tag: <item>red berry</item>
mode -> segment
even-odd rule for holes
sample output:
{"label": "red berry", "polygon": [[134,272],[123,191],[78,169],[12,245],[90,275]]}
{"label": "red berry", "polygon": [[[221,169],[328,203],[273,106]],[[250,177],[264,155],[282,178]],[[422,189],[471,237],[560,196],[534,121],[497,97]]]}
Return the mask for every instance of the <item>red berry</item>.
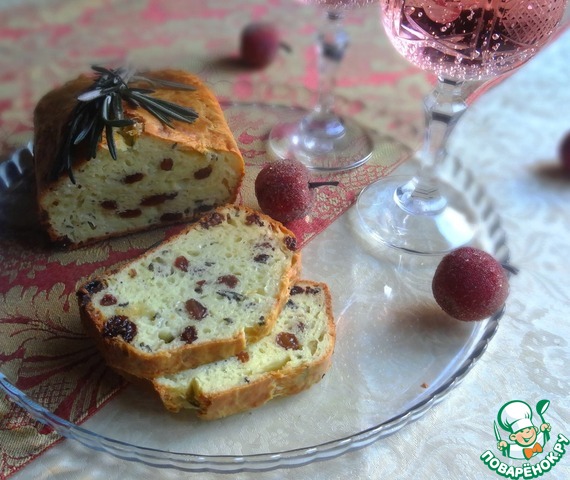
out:
{"label": "red berry", "polygon": [[570,133],[568,133],[562,140],[559,147],[559,155],[562,166],[565,171],[570,172]]}
{"label": "red berry", "polygon": [[311,207],[313,200],[313,194],[309,186],[309,171],[304,165],[295,160],[286,160],[268,164],[259,172],[255,182],[255,193],[260,207],[262,211],[277,220],[285,223],[303,216]]}
{"label": "red berry", "polygon": [[453,22],[460,16],[462,8],[460,3],[448,2],[445,0],[436,0],[427,5],[425,10],[427,15],[432,21],[443,24]]}
{"label": "red berry", "polygon": [[280,46],[280,41],[278,32],[275,26],[269,23],[253,23],[246,26],[243,30],[241,34],[240,53],[242,62],[253,68],[262,68],[270,64],[274,59]]}
{"label": "red berry", "polygon": [[503,267],[489,254],[481,250],[471,247],[461,247],[444,256],[437,268],[432,283],[432,289],[435,300],[442,309],[451,316],[459,320],[468,321],[482,320],[497,312],[504,304],[509,292],[508,278]]}

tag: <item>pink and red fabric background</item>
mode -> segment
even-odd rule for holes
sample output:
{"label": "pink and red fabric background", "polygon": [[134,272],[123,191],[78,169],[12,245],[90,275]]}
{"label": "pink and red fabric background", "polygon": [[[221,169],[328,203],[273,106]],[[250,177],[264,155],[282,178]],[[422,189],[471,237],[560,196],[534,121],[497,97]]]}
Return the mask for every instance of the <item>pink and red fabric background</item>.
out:
{"label": "pink and red fabric background", "polygon": [[[32,114],[35,105],[44,92],[89,69],[91,64],[114,65],[128,62],[143,68],[176,67],[198,72],[218,93],[246,161],[246,177],[240,201],[256,207],[252,184],[259,169],[268,159],[264,142],[274,117],[250,117],[244,108],[230,106],[231,102],[256,102],[311,107],[318,82],[314,37],[324,15],[316,8],[294,5],[287,0],[227,2],[223,0],[205,2],[181,0],[104,0],[95,5],[89,0],[64,1],[23,0],[18,6],[0,8],[0,154],[5,155],[28,142],[33,136]],[[54,251],[40,241],[29,203],[3,201],[0,195],[0,208],[23,209],[17,215],[30,221],[0,225],[0,360],[2,372],[22,391],[62,418],[79,424],[113,398],[124,382],[106,368],[79,323],[75,298],[75,285],[94,273],[144,251],[149,246],[167,237],[176,227],[125,237],[73,252]],[[421,98],[429,89],[430,79],[398,57],[381,35],[376,6],[372,5],[348,14],[345,23],[353,41],[338,74],[339,109],[373,129],[376,141],[384,145],[364,167],[339,176],[339,188],[321,188],[311,215],[290,225],[304,245],[351,206],[361,188],[396,167],[408,153],[403,144],[415,145],[422,125]],[[0,399],[0,478],[7,477],[61,438],[55,432],[32,419],[26,412],[2,395]],[[280,54],[276,61],[264,70],[246,70],[236,61],[240,28],[252,21],[270,21],[276,23],[293,52]]]}

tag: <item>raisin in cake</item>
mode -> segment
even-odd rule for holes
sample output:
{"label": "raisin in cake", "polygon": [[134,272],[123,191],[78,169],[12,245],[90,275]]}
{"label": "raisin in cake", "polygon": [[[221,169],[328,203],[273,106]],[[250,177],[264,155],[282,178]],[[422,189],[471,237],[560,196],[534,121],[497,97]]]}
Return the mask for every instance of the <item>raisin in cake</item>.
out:
{"label": "raisin in cake", "polygon": [[275,397],[295,394],[308,388],[322,378],[330,366],[335,342],[335,326],[332,313],[330,294],[326,284],[300,280],[291,290],[289,299],[281,313],[271,334],[235,356],[206,365],[153,379],[153,385],[167,409],[176,412],[183,408],[196,409],[199,417],[205,419],[215,419],[260,406]]}
{"label": "raisin in cake", "polygon": [[194,75],[180,71],[166,70],[146,74],[151,78],[165,80],[193,86],[195,91],[157,86],[152,96],[194,109],[199,116],[192,124],[174,120],[172,129],[165,125],[145,109],[123,102],[125,117],[136,121],[133,126],[113,129],[118,159],[112,159],[104,134],[99,142],[95,159],[88,160],[87,148],[81,143],[73,150],[72,171],[76,184],[63,172],[53,179],[53,171],[57,155],[67,131],[67,123],[78,96],[92,85],[92,77],[82,76],[47,94],[39,102],[34,113],[34,150],[36,179],[40,218],[52,241],[63,246],[76,247],[104,238],[136,231],[163,224],[194,220],[218,206],[235,201],[244,173],[244,162],[214,94]]}
{"label": "raisin in cake", "polygon": [[87,329],[110,366],[139,377],[152,377],[193,367],[234,355],[269,333],[288,297],[289,289],[297,277],[300,266],[300,258],[294,235],[277,221],[246,207],[228,205],[206,215],[193,225],[134,260],[114,270],[96,277],[80,287],[77,294],[81,317]]}

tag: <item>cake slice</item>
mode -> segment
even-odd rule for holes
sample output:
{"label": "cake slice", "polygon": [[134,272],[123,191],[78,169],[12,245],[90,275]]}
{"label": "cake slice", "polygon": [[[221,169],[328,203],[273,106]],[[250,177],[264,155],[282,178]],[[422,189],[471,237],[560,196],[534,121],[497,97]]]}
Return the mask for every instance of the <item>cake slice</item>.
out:
{"label": "cake slice", "polygon": [[[163,70],[144,74],[148,78],[164,82],[158,86],[143,82],[133,83],[133,87],[151,88],[150,98],[163,100],[196,111],[197,117],[192,123],[173,119],[171,128],[138,104],[122,100],[125,119],[134,121],[133,125],[112,128],[117,159],[112,158],[106,134],[102,134],[96,146],[95,158],[90,159],[88,137],[71,146],[71,179],[68,171],[62,167],[60,154],[66,143],[80,95],[93,89],[94,77],[83,75],[48,93],[39,101],[34,113],[34,146],[35,170],[40,219],[52,242],[60,246],[74,248],[106,238],[176,222],[193,221],[214,208],[235,201],[244,175],[244,161],[214,93],[195,75],[177,70]],[[167,85],[184,85],[185,88],[162,86],[165,81]]]}
{"label": "cake slice", "polygon": [[243,206],[227,205],[207,214],[196,223],[131,262],[90,280],[79,288],[77,295],[82,320],[109,366],[137,376],[149,378],[190,368],[234,355],[244,350],[248,343],[257,341],[269,333],[289,295],[289,289],[298,276],[300,258],[294,235],[280,223],[263,214]]}
{"label": "cake slice", "polygon": [[295,394],[318,382],[330,367],[335,341],[335,325],[332,313],[330,293],[326,284],[307,281],[300,281],[291,288],[290,297],[279,317],[271,334],[236,355],[221,361],[153,379],[153,385],[167,409],[176,412],[183,408],[196,409],[199,417],[205,419],[215,419],[260,406],[276,397]]}

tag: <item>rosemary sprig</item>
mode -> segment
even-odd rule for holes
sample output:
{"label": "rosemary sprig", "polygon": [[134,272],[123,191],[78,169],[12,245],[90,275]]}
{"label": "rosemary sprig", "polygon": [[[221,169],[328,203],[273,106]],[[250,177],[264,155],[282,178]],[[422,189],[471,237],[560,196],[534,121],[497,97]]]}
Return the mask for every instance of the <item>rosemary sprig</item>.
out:
{"label": "rosemary sprig", "polygon": [[98,144],[103,134],[105,136],[111,157],[117,160],[117,150],[113,135],[113,129],[126,127],[134,125],[135,121],[124,117],[123,102],[145,109],[168,127],[173,128],[173,120],[192,123],[198,118],[197,111],[150,95],[155,91],[151,88],[129,87],[131,82],[146,83],[151,87],[161,87],[185,90],[196,90],[193,86],[171,81],[138,75],[132,70],[125,68],[111,69],[94,65],[95,79],[90,88],[79,95],[66,127],[66,133],[57,154],[52,176],[56,178],[63,172],[67,173],[71,181],[75,184],[72,168],[72,148],[85,141],[89,160],[96,157]]}

